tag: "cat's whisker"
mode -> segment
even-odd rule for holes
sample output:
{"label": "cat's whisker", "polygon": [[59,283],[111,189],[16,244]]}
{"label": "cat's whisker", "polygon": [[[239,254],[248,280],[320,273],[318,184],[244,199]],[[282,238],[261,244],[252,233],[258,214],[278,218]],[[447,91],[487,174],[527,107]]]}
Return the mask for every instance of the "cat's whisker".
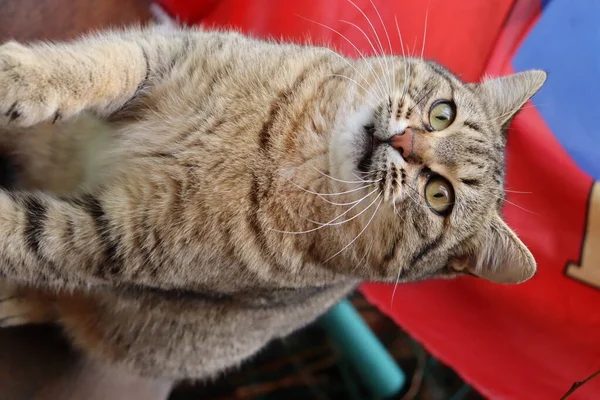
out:
{"label": "cat's whisker", "polygon": [[427,91],[424,95],[420,97],[418,101],[416,101],[414,105],[409,109],[409,113],[413,111],[415,107],[419,106],[423,100],[425,100],[433,91],[433,90],[437,89],[437,86],[433,86],[430,90]]}
{"label": "cat's whisker", "polygon": [[386,171],[383,169],[375,169],[377,170],[365,171],[367,172],[357,171],[353,172],[353,175],[358,179],[367,179],[376,178],[379,173],[383,173]]}
{"label": "cat's whisker", "polygon": [[354,174],[357,175],[367,175],[374,174],[382,172],[385,172],[385,169],[374,169],[376,170],[362,171],[355,171]]}
{"label": "cat's whisker", "polygon": [[411,67],[411,63],[406,58],[405,61],[404,72],[405,78],[402,93],[401,102],[403,105],[410,86],[409,77],[410,76],[409,69]]}
{"label": "cat's whisker", "polygon": [[[359,55],[362,59],[366,61],[368,59],[364,55],[358,48],[355,44],[344,35],[338,31],[325,24],[319,22],[302,16],[296,13],[297,16],[310,22],[314,23],[327,29],[335,33],[341,37],[350,44]],[[367,65],[376,78],[377,75],[371,64],[367,61]],[[385,91],[380,84],[379,88],[380,92],[380,96],[385,97]]]}
{"label": "cat's whisker", "polygon": [[400,215],[398,211],[396,206],[396,202],[392,199],[392,203],[394,211],[394,212],[397,216],[401,216]]}
{"label": "cat's whisker", "polygon": [[[365,226],[354,239],[343,248],[323,262],[326,263],[335,257],[340,254],[352,245],[355,241],[359,239],[360,237],[366,230],[370,225],[383,201],[383,199],[381,199],[371,217]],[[381,193],[378,195],[378,199],[382,195]],[[371,207],[372,203],[367,209]]]}
{"label": "cat's whisker", "polygon": [[407,196],[412,200],[415,205],[424,209],[427,207],[420,202],[422,201],[420,201],[414,197],[411,193],[407,192]]}
{"label": "cat's whisker", "polygon": [[420,58],[423,59],[425,46],[427,34],[428,22],[428,17],[429,11],[431,4],[431,0],[428,0],[428,5],[426,11],[424,25],[424,31],[422,43],[422,47],[421,54]]}
{"label": "cat's whisker", "polygon": [[392,200],[393,201],[393,205],[396,215],[401,219],[404,224],[406,223],[406,219],[402,216],[398,210],[396,205],[396,201]]}
{"label": "cat's whisker", "polygon": [[382,179],[374,180],[368,180],[350,181],[342,180],[331,176],[321,171],[314,167],[312,167],[315,171],[321,174],[326,177],[338,182],[350,184],[365,183],[371,183],[380,182],[381,180]]}
{"label": "cat's whisker", "polygon": [[[335,55],[343,61],[353,69],[363,80],[368,86],[369,84],[369,89],[373,89],[373,83],[369,82],[363,74],[347,59],[333,50],[329,48],[325,47],[325,49]],[[372,94],[371,95],[371,90],[364,90],[368,93],[374,98]]]}
{"label": "cat's whisker", "polygon": [[[372,49],[375,55],[377,55],[377,50],[369,37],[364,31],[364,30],[357,25],[351,22],[344,20],[340,20],[340,22],[345,23],[352,26],[361,32],[362,34],[368,42]],[[381,57],[377,57],[378,62],[383,72],[386,70],[383,64]],[[386,82],[389,88],[390,85],[389,82]],[[385,83],[382,82],[382,83],[385,87]]]}
{"label": "cat's whisker", "polygon": [[[494,122],[505,119],[505,118],[514,114],[514,111],[509,111],[509,112],[499,115],[501,116],[497,116],[494,118],[488,119],[488,121],[493,122]],[[534,104],[525,104],[521,109],[521,111],[525,109],[534,108],[536,108],[540,105]]]}
{"label": "cat's whisker", "polygon": [[[393,56],[393,49],[388,31],[378,9],[374,3],[373,0],[369,0],[373,8],[377,14],[387,39],[389,47],[390,56]],[[395,89],[397,83],[396,78],[396,71],[394,67],[394,61],[395,60],[391,59],[392,68],[391,69],[393,72],[393,81],[394,85],[392,89]]]}
{"label": "cat's whisker", "polygon": [[[330,221],[326,223],[322,223],[306,218],[306,220],[315,224],[318,224],[319,226],[315,228],[303,231],[287,231],[279,230],[272,228],[268,228],[269,230],[280,233],[291,234],[304,234],[316,231],[324,228],[329,226],[333,226],[333,223],[341,218],[348,213],[353,209],[361,204],[363,200],[364,200],[370,196],[375,192],[373,191],[359,200],[361,200],[336,217]],[[380,193],[376,199],[382,194]],[[366,209],[370,208],[370,205],[366,208]],[[347,219],[344,223],[349,221]],[[364,210],[360,213],[364,212]],[[340,224],[335,224],[336,225]]]}
{"label": "cat's whisker", "polygon": [[[357,218],[370,208],[370,206],[381,196],[381,192],[376,199],[371,202],[367,207],[360,212],[353,216],[347,219],[342,221],[325,223],[321,223],[317,221],[310,221],[312,222],[319,225],[326,226],[335,226],[342,225]],[[366,196],[361,199],[360,202],[361,202],[372,194],[378,190],[376,189],[375,189]],[[357,205],[359,204],[355,204],[355,206]]]}
{"label": "cat's whisker", "polygon": [[[325,76],[328,77],[339,77],[344,78],[352,82],[362,89],[377,103],[378,100],[375,98],[373,94],[362,85],[355,80],[351,78],[341,74],[329,74]],[[373,108],[377,107],[376,106],[370,103],[368,104]]]}
{"label": "cat's whisker", "polygon": [[508,193],[523,194],[531,194],[534,192],[517,191],[505,189],[504,191]]}
{"label": "cat's whisker", "polygon": [[526,212],[530,213],[534,215],[538,215],[539,216],[540,214],[534,212],[523,207],[504,198],[503,201]]}
{"label": "cat's whisker", "polygon": [[359,174],[354,173],[353,175],[358,179],[361,180],[365,179],[370,180],[377,178],[377,176],[376,174],[372,174],[361,176],[357,175]]}
{"label": "cat's whisker", "polygon": [[381,59],[384,55],[384,51],[383,46],[378,34],[373,25],[371,21],[363,10],[351,0],[346,0],[350,3],[362,14],[371,28],[376,38],[379,45],[380,51],[380,57],[378,57],[378,60],[382,69],[383,76],[385,77],[388,88],[388,91],[392,89],[391,84],[388,77],[385,73],[386,69],[383,66]]}
{"label": "cat's whisker", "polygon": [[[352,202],[339,203],[330,201],[324,198],[321,200],[323,200],[332,205],[340,206],[344,206],[351,205],[355,204],[363,200],[360,200],[362,199],[351,201]],[[370,194],[371,194],[378,190],[378,188],[375,188],[374,190],[369,193]],[[372,186],[374,185],[369,185]],[[311,221],[314,222],[316,221]]]}
{"label": "cat's whisker", "polygon": [[397,15],[394,15],[395,23],[397,32],[401,47],[402,53],[403,58],[406,59],[406,55],[405,48],[402,36],[400,32],[399,25],[397,17]]}
{"label": "cat's whisker", "polygon": [[333,193],[320,193],[313,191],[307,189],[301,186],[290,180],[289,181],[289,182],[298,188],[308,193],[316,195],[320,197],[331,196],[338,196],[342,195],[359,191],[369,187],[375,185],[375,183],[373,183],[356,188],[341,192]]}
{"label": "cat's whisker", "polygon": [[404,104],[404,100],[408,91],[409,84],[408,79],[409,75],[408,71],[408,67],[410,67],[410,63],[406,56],[404,44],[400,31],[397,17],[395,14],[395,23],[397,32],[401,47],[404,65],[404,78],[403,91],[401,99],[401,104]]}
{"label": "cat's whisker", "polygon": [[[404,188],[408,189],[407,194],[410,199],[414,202],[414,204],[426,210],[429,210],[429,207],[425,204],[423,204],[422,195],[421,193],[420,193],[415,189],[409,186],[404,186]],[[413,197],[413,194],[416,194],[417,198]]]}
{"label": "cat's whisker", "polygon": [[368,256],[369,257],[374,246],[375,240],[376,239],[372,239],[365,253],[361,259],[359,260],[351,271],[351,273],[353,273],[362,265],[363,261],[368,260]]}
{"label": "cat's whisker", "polygon": [[398,273],[396,278],[395,280],[394,287],[391,298],[390,303],[390,307],[392,306],[394,301],[395,295],[399,282],[400,276],[402,272],[402,266],[400,265],[398,269]]}

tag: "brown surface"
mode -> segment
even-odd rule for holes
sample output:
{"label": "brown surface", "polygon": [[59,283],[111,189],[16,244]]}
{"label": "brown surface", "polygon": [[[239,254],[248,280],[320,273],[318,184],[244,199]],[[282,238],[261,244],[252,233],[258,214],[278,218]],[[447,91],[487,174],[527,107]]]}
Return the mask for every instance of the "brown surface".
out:
{"label": "brown surface", "polygon": [[[0,400],[82,400],[161,400],[166,398],[171,386],[170,382],[146,379],[129,375],[116,369],[91,363],[69,349],[55,328],[31,327],[0,329]],[[43,39],[59,40],[72,38],[89,30],[126,25],[147,21],[150,17],[148,0],[0,0],[0,44],[11,38],[20,41]]]}
{"label": "brown surface", "polygon": [[170,382],[140,378],[106,366],[98,365],[84,359],[67,347],[60,337],[58,330],[50,327],[33,326],[27,327],[0,329],[0,400],[107,400],[164,400],[168,394],[171,386]]}
{"label": "brown surface", "polygon": [[123,25],[147,21],[150,17],[149,6],[151,0],[0,0],[0,43],[13,38],[20,41],[26,41],[40,39],[68,39],[90,30],[109,27],[118,27]]}

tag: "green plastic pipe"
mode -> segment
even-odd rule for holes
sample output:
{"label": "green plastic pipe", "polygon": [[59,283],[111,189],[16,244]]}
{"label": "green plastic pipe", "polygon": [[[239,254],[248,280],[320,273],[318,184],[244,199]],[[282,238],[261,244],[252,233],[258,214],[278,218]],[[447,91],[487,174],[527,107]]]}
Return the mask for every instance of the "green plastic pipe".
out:
{"label": "green plastic pipe", "polygon": [[406,379],[405,375],[398,365],[375,335],[353,307],[346,299],[335,306],[320,319],[320,324],[332,339],[360,376],[364,384],[375,396],[383,398],[395,396],[403,389]]}

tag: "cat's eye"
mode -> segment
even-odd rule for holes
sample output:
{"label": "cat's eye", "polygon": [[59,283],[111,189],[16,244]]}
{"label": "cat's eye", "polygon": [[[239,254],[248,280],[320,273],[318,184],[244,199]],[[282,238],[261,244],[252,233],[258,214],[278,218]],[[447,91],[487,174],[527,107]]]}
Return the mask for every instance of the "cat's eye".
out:
{"label": "cat's eye", "polygon": [[456,114],[456,108],[453,102],[443,100],[435,102],[432,106],[429,113],[429,124],[432,130],[439,131],[448,128],[454,121]]}
{"label": "cat's eye", "polygon": [[425,184],[425,200],[430,209],[435,213],[442,216],[448,214],[452,209],[455,199],[453,187],[446,179],[438,175],[432,175]]}

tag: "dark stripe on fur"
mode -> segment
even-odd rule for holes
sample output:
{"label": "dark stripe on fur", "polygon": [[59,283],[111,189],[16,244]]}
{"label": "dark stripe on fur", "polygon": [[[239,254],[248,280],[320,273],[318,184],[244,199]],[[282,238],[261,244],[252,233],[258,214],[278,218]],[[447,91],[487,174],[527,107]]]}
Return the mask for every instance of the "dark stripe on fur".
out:
{"label": "dark stripe on fur", "polygon": [[465,159],[463,162],[474,166],[478,168],[479,169],[485,169],[484,165],[473,160],[469,159]]}
{"label": "dark stripe on fur", "polygon": [[31,196],[26,196],[24,199],[23,204],[26,216],[26,221],[24,229],[25,240],[28,246],[37,256],[42,258],[40,251],[40,243],[44,230],[44,225],[47,218],[47,208],[37,197]]}
{"label": "dark stripe on fur", "polygon": [[487,159],[493,156],[493,155],[489,148],[486,148],[482,146],[467,146],[466,148],[465,146],[465,151],[478,157],[482,158]]}
{"label": "dark stripe on fur", "polygon": [[449,85],[453,87],[455,85],[459,83],[459,81],[449,70],[437,63],[428,60],[427,65],[430,67],[437,73],[445,79],[449,84]]}
{"label": "dark stripe on fur", "polygon": [[67,225],[63,233],[63,240],[67,247],[69,248],[73,247],[74,239],[75,239],[74,230],[74,224],[73,220],[69,217],[68,218],[66,224]]}
{"label": "dark stripe on fur", "polygon": [[166,300],[181,302],[201,302],[236,307],[246,309],[252,309],[261,310],[282,308],[290,306],[296,306],[305,302],[310,298],[325,292],[338,286],[338,284],[315,287],[294,288],[251,289],[230,293],[225,293],[208,290],[189,290],[167,289],[152,288],[121,285],[126,294],[133,295],[137,298],[141,294],[145,293],[161,297]]}
{"label": "dark stripe on fur", "polygon": [[[293,148],[294,140],[298,133],[300,127],[308,113],[310,106],[314,106],[315,100],[322,97],[326,84],[333,81],[334,79],[340,77],[337,75],[343,75],[347,67],[345,66],[334,71],[332,75],[322,80],[319,84],[312,96],[305,100],[302,109],[298,115],[294,118],[292,126],[286,134],[286,150]],[[317,130],[313,130],[318,134]]]}
{"label": "dark stripe on fur", "polygon": [[454,100],[454,92],[456,83],[454,78],[449,71],[435,63],[429,61],[428,65],[448,84],[450,91],[450,100]]}
{"label": "dark stripe on fur", "polygon": [[[163,244],[163,240],[159,229],[152,229],[149,234],[154,242],[150,249],[148,250],[148,254],[155,259],[161,260],[165,260],[165,252]],[[153,262],[148,266],[150,273],[149,271],[151,277],[157,277],[160,269],[161,264],[157,262]]]}
{"label": "dark stripe on fur", "polygon": [[[116,110],[111,113],[112,114],[106,117],[110,121],[114,121],[131,117],[130,113],[130,109],[133,107],[141,93],[143,92],[150,78],[151,69],[150,65],[150,61],[147,53],[143,46],[140,46],[140,50],[144,59],[145,65],[145,75],[142,81],[140,81],[135,91],[131,97],[126,101]],[[92,74],[90,72],[90,85],[93,80]]]}
{"label": "dark stripe on fur", "polygon": [[160,74],[162,79],[166,77],[171,74],[171,71],[191,54],[191,48],[192,43],[189,36],[185,35],[180,39],[182,40],[181,47],[172,57],[168,64],[165,63],[166,66],[163,68]]}
{"label": "dark stripe on fur", "polygon": [[481,183],[478,179],[472,178],[460,178],[461,182],[467,185],[471,186],[476,187],[481,185]]}
{"label": "dark stripe on fur", "polygon": [[483,133],[482,128],[477,124],[473,122],[469,121],[465,121],[464,120],[463,125],[473,130]]}
{"label": "dark stripe on fur", "polygon": [[18,195],[14,197],[21,199],[26,216],[26,220],[23,233],[25,238],[25,241],[30,250],[34,253],[39,262],[43,263],[44,267],[38,276],[38,278],[46,277],[46,279],[50,277],[54,278],[60,276],[55,263],[45,257],[42,253],[40,248],[40,244],[44,231],[44,225],[47,219],[47,208],[40,199],[32,195],[25,195],[23,198]]}
{"label": "dark stripe on fur", "polygon": [[383,261],[387,263],[391,261],[395,258],[396,251],[398,243],[398,239],[396,238],[393,242],[391,248],[388,250],[384,256]]}
{"label": "dark stripe on fur", "polygon": [[[259,247],[261,253],[270,265],[277,266],[277,263],[267,241],[265,233],[260,223],[259,214],[261,211],[261,190],[257,175],[253,173],[252,178],[252,185],[249,194],[249,198],[251,206],[250,211],[247,217],[247,221],[250,228],[254,234],[257,246]],[[282,269],[279,266],[278,269]]]}
{"label": "dark stripe on fur", "polygon": [[437,87],[438,86],[434,86],[430,88],[428,87],[429,83],[427,82],[424,87],[419,93],[423,93],[424,94],[417,99],[419,100],[416,100],[414,105],[409,109],[409,112],[411,112],[418,106],[420,107],[422,102],[427,99],[430,95]]}
{"label": "dark stripe on fur", "polygon": [[298,75],[292,84],[286,89],[280,92],[276,98],[271,103],[271,107],[267,119],[263,125],[259,137],[259,142],[260,148],[268,153],[270,149],[271,134],[275,121],[282,110],[291,103],[294,95],[304,82],[309,75],[309,73],[313,71],[329,60],[329,56],[323,56],[303,69]]}
{"label": "dark stripe on fur", "polygon": [[89,215],[93,218],[97,232],[105,248],[102,262],[96,268],[96,272],[99,276],[104,277],[117,275],[121,273],[123,266],[123,262],[122,258],[119,254],[118,241],[111,239],[108,222],[109,222],[104,210],[98,199],[90,195],[85,195],[83,199],[84,206]]}
{"label": "dark stripe on fur", "polygon": [[136,91],[136,94],[142,90],[148,81],[148,80],[150,76],[151,69],[150,68],[150,63],[148,55],[146,51],[143,47],[140,46],[141,51],[145,62],[145,76],[143,81],[139,83],[138,87]]}
{"label": "dark stripe on fur", "polygon": [[412,221],[413,226],[416,231],[421,239],[426,239],[427,237],[427,231],[425,230],[427,226],[427,224],[423,223],[415,218],[413,218]]}
{"label": "dark stripe on fur", "polygon": [[412,267],[427,255],[433,251],[441,244],[442,240],[442,235],[439,235],[434,239],[430,242],[425,244],[411,259],[410,266]]}

